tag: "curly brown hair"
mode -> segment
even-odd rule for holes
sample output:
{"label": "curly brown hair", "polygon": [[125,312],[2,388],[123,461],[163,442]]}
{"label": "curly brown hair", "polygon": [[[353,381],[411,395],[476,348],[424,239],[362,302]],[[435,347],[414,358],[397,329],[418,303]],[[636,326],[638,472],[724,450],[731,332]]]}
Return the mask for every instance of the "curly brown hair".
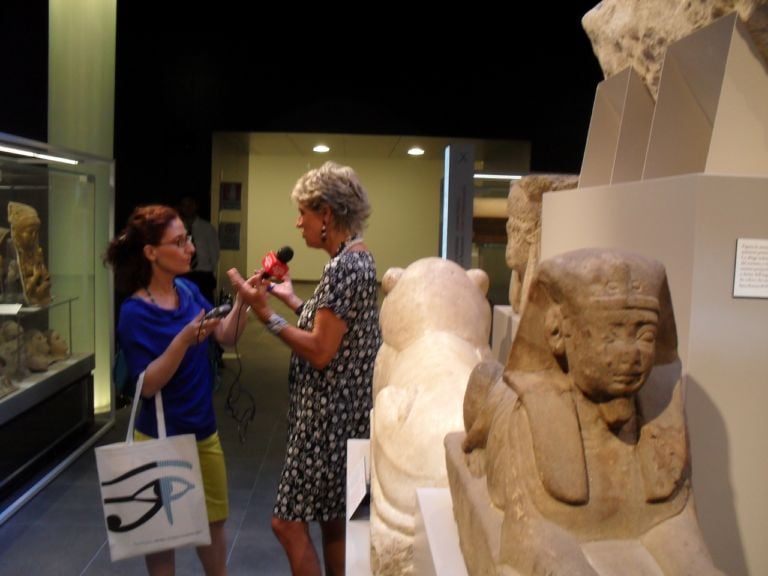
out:
{"label": "curly brown hair", "polygon": [[146,288],[151,280],[152,270],[151,265],[144,255],[144,245],[158,245],[166,229],[174,219],[180,218],[178,212],[169,206],[155,204],[137,207],[130,216],[122,232],[110,242],[103,257],[104,262],[113,268],[115,277],[115,287],[117,291],[126,294],[131,294],[141,288]]}

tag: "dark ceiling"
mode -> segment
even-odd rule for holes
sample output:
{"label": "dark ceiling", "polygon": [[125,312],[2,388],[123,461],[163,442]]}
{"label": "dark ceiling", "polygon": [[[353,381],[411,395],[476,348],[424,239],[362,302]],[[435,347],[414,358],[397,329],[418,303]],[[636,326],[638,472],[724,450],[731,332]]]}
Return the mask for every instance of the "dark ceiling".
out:
{"label": "dark ceiling", "polygon": [[[116,180],[118,220],[136,203],[173,200],[186,193],[208,198],[212,131],[316,132],[531,140],[533,171],[579,172],[595,88],[602,75],[580,20],[596,1],[510,3],[493,9],[475,1],[450,11],[395,3],[365,5],[304,7],[294,3],[283,5],[221,1],[207,5],[176,1],[118,0],[115,133]],[[0,93],[0,130],[46,141],[47,115],[47,0],[10,0],[0,6],[0,29],[6,61],[3,89]]]}
{"label": "dark ceiling", "polygon": [[407,134],[475,138],[523,139],[532,141],[533,171],[578,172],[595,89],[602,76],[579,20],[596,2],[534,3],[521,9],[516,3],[492,10],[474,2],[453,11],[438,13],[439,4],[420,17],[413,5],[381,4],[343,9],[323,4],[309,9],[296,4],[268,7],[217,2],[214,9],[191,9],[188,3],[177,11],[155,8],[166,3],[118,0],[116,137],[117,181],[123,191],[130,190],[133,201],[191,193],[207,197],[210,184],[210,133],[215,130],[376,134]]}

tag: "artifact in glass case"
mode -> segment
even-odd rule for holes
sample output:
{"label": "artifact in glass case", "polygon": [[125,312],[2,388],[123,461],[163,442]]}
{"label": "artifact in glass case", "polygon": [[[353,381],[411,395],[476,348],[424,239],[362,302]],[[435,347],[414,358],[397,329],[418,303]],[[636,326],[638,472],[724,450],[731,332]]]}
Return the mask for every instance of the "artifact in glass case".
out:
{"label": "artifact in glass case", "polygon": [[24,332],[25,365],[31,372],[45,372],[53,361],[50,355],[50,348],[47,337],[39,330],[34,329]]}
{"label": "artifact in glass case", "polygon": [[[13,384],[10,378],[3,373],[0,377],[0,399],[16,391],[17,387]],[[0,366],[2,366],[2,360],[0,360]]]}
{"label": "artifact in glass case", "polygon": [[50,289],[51,285],[50,276],[45,263],[43,250],[39,243],[39,230],[41,222],[37,212],[33,207],[25,204],[11,201],[8,205],[8,218],[11,228],[11,234],[18,264],[25,302],[31,305],[46,305],[51,303]]}
{"label": "artifact in glass case", "polygon": [[16,259],[16,252],[12,242],[9,228],[0,227],[0,279],[0,301],[5,302],[21,302],[24,300],[17,260]]}
{"label": "artifact in glass case", "polygon": [[7,321],[0,324],[0,398],[7,396],[19,389],[13,384],[12,379],[18,375],[19,361],[19,337],[22,331],[21,327],[15,322],[11,321]]}
{"label": "artifact in glass case", "polygon": [[17,322],[10,320],[0,323],[0,369],[2,378],[14,379],[20,379],[24,377],[26,373],[23,367],[24,363],[23,359],[24,351],[20,348],[20,344],[23,333],[23,329]]}
{"label": "artifact in glass case", "polygon": [[45,333],[48,343],[50,351],[50,356],[55,360],[61,360],[67,358],[69,355],[69,347],[67,342],[57,330],[47,330]]}

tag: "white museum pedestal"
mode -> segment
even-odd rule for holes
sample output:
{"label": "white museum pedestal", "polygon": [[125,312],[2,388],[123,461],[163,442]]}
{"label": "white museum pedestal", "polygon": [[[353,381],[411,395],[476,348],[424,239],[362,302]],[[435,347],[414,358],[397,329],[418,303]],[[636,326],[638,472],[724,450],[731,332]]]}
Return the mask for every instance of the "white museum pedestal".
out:
{"label": "white museum pedestal", "polygon": [[458,532],[453,513],[452,499],[449,488],[421,488],[416,490],[417,505],[416,528],[414,543],[414,574],[421,576],[467,576],[467,572],[460,548]]}
{"label": "white museum pedestal", "polygon": [[363,475],[362,479],[370,495],[370,441],[366,439],[349,439],[347,445],[347,485],[346,501],[347,505],[346,524],[345,571],[348,576],[367,576],[371,575],[370,560],[370,525],[367,505],[360,506],[360,479],[361,470]]}
{"label": "white museum pedestal", "polygon": [[[460,549],[458,533],[454,517],[451,497],[449,488],[419,488],[417,492],[417,506],[416,529],[414,540],[414,574],[421,576],[468,576]],[[361,471],[363,468],[370,479],[370,440],[354,439],[347,442],[347,506],[345,563],[347,576],[371,576],[370,553],[370,531],[369,510],[367,505],[358,506],[360,494],[359,485]]]}

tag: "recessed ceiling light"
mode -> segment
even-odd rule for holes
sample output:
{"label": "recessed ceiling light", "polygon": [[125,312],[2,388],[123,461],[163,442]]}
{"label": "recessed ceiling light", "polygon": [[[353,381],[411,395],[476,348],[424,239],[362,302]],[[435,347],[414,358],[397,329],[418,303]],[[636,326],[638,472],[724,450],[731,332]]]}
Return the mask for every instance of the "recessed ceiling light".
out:
{"label": "recessed ceiling light", "polygon": [[330,147],[324,144],[318,144],[313,147],[313,151],[317,153],[326,153],[330,151]]}
{"label": "recessed ceiling light", "polygon": [[417,146],[414,146],[409,149],[408,148],[407,154],[413,156],[420,156],[424,155],[425,151],[425,150]]}

